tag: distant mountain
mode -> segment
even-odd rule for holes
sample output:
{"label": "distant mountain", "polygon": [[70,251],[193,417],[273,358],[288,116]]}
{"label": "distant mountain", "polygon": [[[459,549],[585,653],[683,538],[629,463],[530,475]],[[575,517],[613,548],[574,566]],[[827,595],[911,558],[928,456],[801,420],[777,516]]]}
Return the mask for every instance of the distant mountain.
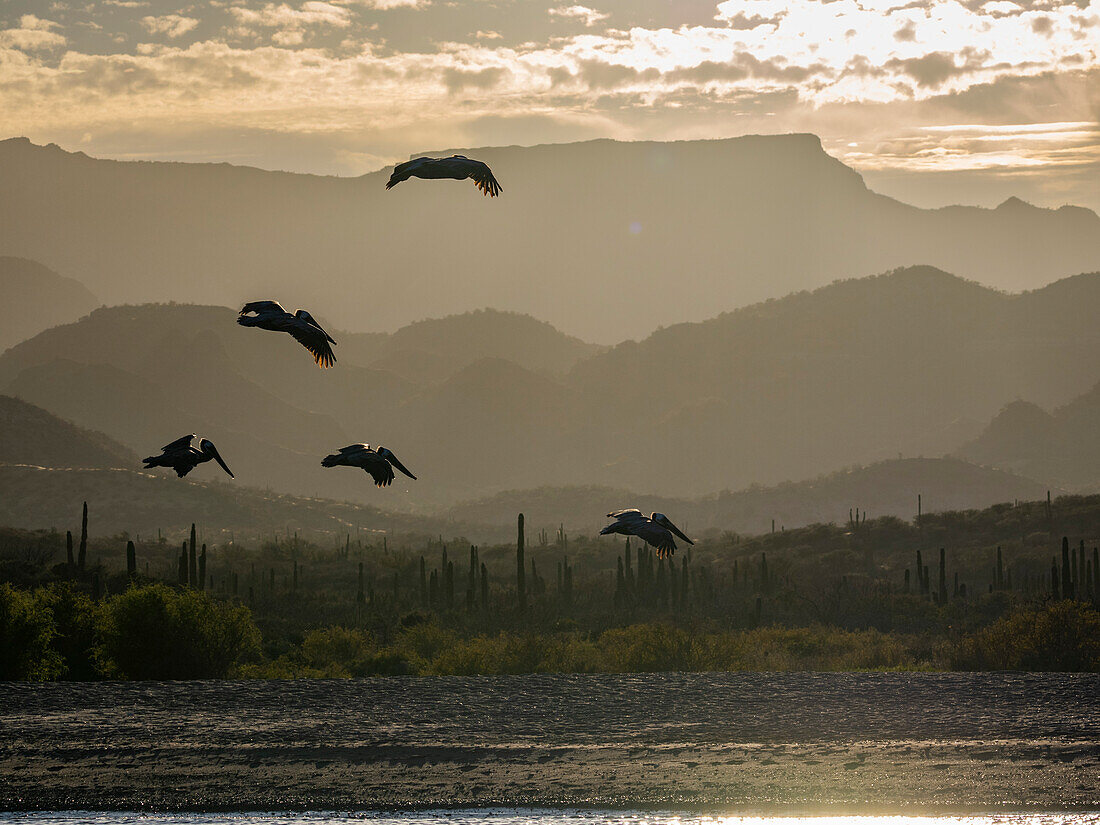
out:
{"label": "distant mountain", "polygon": [[501,493],[485,499],[462,503],[448,509],[443,515],[459,523],[507,524],[521,511],[532,536],[545,529],[551,537],[560,523],[568,531],[593,533],[608,523],[605,514],[615,508],[637,507],[645,512],[664,512],[686,531],[727,530],[743,533],[769,532],[774,518],[776,531],[820,523],[845,523],[855,507],[872,518],[890,515],[909,520],[916,515],[918,494],[922,495],[923,512],[977,509],[1015,500],[1037,500],[1046,496],[1047,487],[1031,479],[1001,471],[983,468],[955,459],[908,459],[888,461],[839,472],[811,480],[768,487],[754,486],[744,490],[691,499],[641,495],[621,489],[596,486],[547,487]]}
{"label": "distant mountain", "polygon": [[79,282],[62,276],[39,263],[24,258],[0,256],[0,301],[4,308],[4,323],[0,327],[0,352],[50,327],[75,320],[98,306],[98,299]]}
{"label": "distant mountain", "polygon": [[928,267],[911,267],[871,278],[838,282],[821,289],[751,306],[704,322],[666,327],[639,343],[627,342],[577,364],[565,384],[583,405],[576,417],[593,425],[574,437],[591,456],[586,481],[662,492],[678,490],[690,493],[809,477],[841,467],[934,449],[942,456],[973,436],[971,421],[985,421],[1013,397],[1039,398],[1052,405],[1065,403],[1094,384],[1100,374],[1100,328],[1093,320],[1100,311],[1100,274],[1079,275],[1018,296],[1002,293]]}
{"label": "distant mountain", "polygon": [[100,468],[133,467],[137,457],[133,452],[99,432],[80,428],[38,407],[16,398],[0,394],[0,464],[24,464],[52,468]]}
{"label": "distant mountain", "polygon": [[1090,390],[1050,413],[1033,403],[1018,400],[1007,405],[990,423],[981,435],[958,450],[957,455],[968,460],[1021,473],[1078,491],[1100,491],[1100,383]]}
{"label": "distant mountain", "polygon": [[351,180],[265,171],[226,165],[104,161],[19,139],[0,142],[0,249],[34,258],[80,278],[110,303],[174,299],[234,305],[256,295],[278,295],[349,330],[392,329],[416,319],[486,306],[531,313],[590,341],[610,342],[646,334],[660,324],[708,318],[718,311],[846,278],[924,262],[1004,290],[1030,288],[1067,274],[1100,269],[1100,216],[1082,208],[1039,209],[1011,199],[994,210],[966,207],[924,211],[869,191],[858,174],[827,154],[813,135],[783,135],[675,143],[595,141],[570,144],[466,150],[490,164],[506,190],[498,200],[483,199],[469,183],[414,180],[386,192],[387,169]]}
{"label": "distant mountain", "polygon": [[[467,360],[504,343],[487,333],[499,321],[545,332],[552,344],[535,351],[566,353],[568,341],[531,320],[486,313],[340,348],[335,370],[321,371],[291,337],[238,327],[231,309],[185,305],[102,308],[76,323],[54,328],[0,355],[0,389],[109,436],[144,456],[186,431],[213,437],[243,484],[265,485],[282,492],[349,499],[426,512],[511,489],[569,485],[600,485],[680,498],[799,479],[899,456],[945,456],[974,438],[1003,405],[1014,398],[1034,398],[1057,407],[1096,385],[1100,367],[1100,274],[1080,275],[1019,296],[998,292],[924,266],[832,285],[724,314],[705,322],[664,327],[645,340],[597,350],[563,374],[526,352],[529,367],[499,356]],[[321,469],[321,456],[353,440],[388,446],[419,478],[379,492],[362,472]],[[417,348],[396,347],[392,353],[419,353],[439,371],[407,369],[404,377],[381,367],[389,339],[415,338]]]}
{"label": "distant mountain", "polygon": [[529,370],[563,375],[579,361],[605,349],[562,333],[549,324],[526,315],[489,309],[481,309],[473,312],[414,322],[390,334],[379,333],[341,334],[339,352],[354,363],[392,372],[416,383],[441,382],[474,362],[488,358],[507,359]]}

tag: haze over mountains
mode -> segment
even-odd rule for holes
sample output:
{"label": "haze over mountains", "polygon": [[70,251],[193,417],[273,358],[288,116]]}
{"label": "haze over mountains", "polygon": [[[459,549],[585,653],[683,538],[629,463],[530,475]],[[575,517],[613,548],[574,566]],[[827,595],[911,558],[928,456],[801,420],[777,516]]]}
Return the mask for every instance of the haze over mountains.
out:
{"label": "haze over mountains", "polygon": [[530,313],[589,341],[608,343],[647,334],[658,325],[711,317],[714,312],[848,277],[924,262],[1001,289],[1033,288],[1067,275],[1100,269],[1100,217],[1075,207],[1044,211],[1011,199],[994,210],[960,207],[922,211],[869,191],[858,174],[824,153],[817,138],[806,134],[675,143],[591,143],[467,150],[491,164],[505,191],[500,200],[484,200],[469,183],[410,181],[386,192],[387,169],[354,179],[325,178],[219,165],[103,161],[18,139],[0,142],[0,249],[40,261],[81,280],[109,303],[168,300],[236,305],[261,295],[308,307],[337,326],[359,332],[393,328],[418,319],[488,306]]}
{"label": "haze over mountains", "polygon": [[[337,335],[337,368],[322,372],[291,337],[238,327],[233,309],[206,306],[155,305],[103,308],[77,322],[46,331],[0,355],[0,388],[85,427],[101,431],[143,456],[187,431],[212,437],[242,483],[289,493],[364,501],[389,508],[431,510],[505,491],[553,485],[599,485],[681,498],[807,478],[897,456],[939,456],[962,448],[1011,400],[1028,397],[1057,408],[1094,387],[1100,371],[1100,274],[1075,276],[1019,296],[1001,293],[927,267],[914,267],[754,305],[700,323],[676,325],[609,349],[585,344],[531,318],[489,311],[419,323],[393,334]],[[321,469],[320,457],[343,444],[361,440],[390,447],[419,478],[379,492],[360,471]],[[1004,450],[985,451],[978,461],[1017,470],[1043,484],[1071,487],[1074,476],[1018,468]]]}
{"label": "haze over mountains", "polygon": [[72,278],[63,277],[34,260],[0,255],[0,296],[3,306],[3,322],[0,326],[0,352],[50,327],[75,320],[93,309],[99,302],[85,286]]}

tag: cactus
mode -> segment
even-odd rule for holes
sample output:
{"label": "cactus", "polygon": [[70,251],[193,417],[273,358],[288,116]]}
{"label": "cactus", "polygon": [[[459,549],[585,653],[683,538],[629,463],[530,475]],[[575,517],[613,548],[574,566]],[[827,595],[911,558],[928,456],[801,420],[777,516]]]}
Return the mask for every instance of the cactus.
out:
{"label": "cactus", "polygon": [[1074,594],[1072,576],[1070,565],[1070,555],[1068,537],[1063,537],[1062,544],[1062,563],[1061,580],[1062,598],[1067,599],[1074,599]]}
{"label": "cactus", "polygon": [[197,587],[198,583],[197,558],[196,535],[195,523],[192,523],[190,532],[189,553],[189,564],[188,568],[189,574],[189,583],[191,587]]}
{"label": "cactus", "polygon": [[1054,557],[1051,558],[1051,593],[1054,600],[1060,600],[1059,573],[1056,561]]}
{"label": "cactus", "polygon": [[75,569],[75,562],[73,548],[73,539],[71,531],[66,531],[66,547],[67,567],[70,572]]}
{"label": "cactus", "polygon": [[181,553],[178,562],[178,583],[182,586],[186,586],[188,583],[187,547],[187,543],[183,542],[181,548]]}
{"label": "cactus", "polygon": [[940,547],[939,556],[939,591],[938,596],[940,604],[945,604],[947,600],[946,571],[945,556],[945,548]]}
{"label": "cactus", "polygon": [[904,571],[904,593],[908,594],[910,591],[910,569],[906,568]]}
{"label": "cactus", "polygon": [[427,581],[426,564],[425,557],[421,554],[419,568],[419,587],[421,607],[425,609],[429,608],[429,598]]}
{"label": "cactus", "polygon": [[526,611],[526,585],[525,572],[524,549],[525,538],[524,533],[524,515],[520,513],[517,520],[517,552],[516,556],[517,568],[517,590],[518,608],[521,614]]}
{"label": "cactus", "polygon": [[999,545],[996,550],[996,562],[995,581],[996,589],[999,590],[1004,589],[1004,573],[1002,551]]}
{"label": "cactus", "polygon": [[362,605],[365,601],[364,576],[364,566],[362,560],[358,564],[357,592],[356,599],[357,604]]}
{"label": "cactus", "polygon": [[128,576],[131,581],[137,576],[136,553],[136,549],[133,541],[127,541],[126,551],[127,565],[127,572]]}
{"label": "cactus", "polygon": [[454,603],[454,563],[448,560],[444,572],[444,588],[447,610],[453,609]]}
{"label": "cactus", "polygon": [[487,611],[489,604],[489,589],[487,568],[485,564],[481,562],[480,569],[480,576],[481,606],[482,610]]}
{"label": "cactus", "polygon": [[207,547],[205,543],[201,545],[201,550],[198,561],[198,589],[205,590],[206,584],[207,554]]}
{"label": "cactus", "polygon": [[79,546],[77,565],[82,573],[86,567],[86,563],[88,536],[88,506],[86,500],[82,507],[81,536]]}

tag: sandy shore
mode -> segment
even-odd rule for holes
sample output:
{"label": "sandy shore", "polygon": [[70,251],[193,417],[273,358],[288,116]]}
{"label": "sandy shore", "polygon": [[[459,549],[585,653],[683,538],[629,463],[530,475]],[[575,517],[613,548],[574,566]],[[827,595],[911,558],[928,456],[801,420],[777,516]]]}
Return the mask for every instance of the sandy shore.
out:
{"label": "sandy shore", "polygon": [[364,809],[418,807],[563,806],[803,812],[958,811],[1100,809],[1100,676],[962,674],[669,674],[638,676],[552,676],[299,682],[0,685],[0,807],[7,809]]}

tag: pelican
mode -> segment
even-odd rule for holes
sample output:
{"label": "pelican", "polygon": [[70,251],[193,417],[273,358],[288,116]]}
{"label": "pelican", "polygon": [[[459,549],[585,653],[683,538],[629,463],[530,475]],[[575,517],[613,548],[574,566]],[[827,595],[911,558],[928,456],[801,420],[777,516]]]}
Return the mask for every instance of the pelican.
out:
{"label": "pelican", "polygon": [[235,477],[223,460],[214,444],[208,439],[202,438],[197,449],[191,446],[192,441],[196,438],[196,434],[188,434],[162,447],[162,454],[143,459],[145,469],[156,467],[170,467],[176,471],[178,477],[184,477],[199,464],[214,459],[231,478]]}
{"label": "pelican", "polygon": [[609,513],[608,517],[617,520],[600,531],[600,535],[620,534],[637,536],[655,548],[657,557],[661,558],[672,555],[676,550],[673,534],[693,546],[694,542],[678,529],[665,514],[654,512],[648,518],[637,509],[624,509]]}
{"label": "pelican", "polygon": [[343,447],[336,453],[325,457],[322,461],[323,467],[348,466],[361,468],[373,477],[377,487],[384,487],[389,485],[395,480],[394,467],[410,478],[416,481],[416,476],[409,472],[390,450],[380,446],[376,449],[372,449],[369,444],[359,443]]}
{"label": "pelican", "polygon": [[421,157],[396,165],[386,186],[387,190],[411,177],[417,177],[425,179],[450,179],[463,180],[472,178],[478,188],[485,196],[496,197],[502,190],[489,167],[483,162],[467,158],[459,154],[446,158],[437,158]]}
{"label": "pelican", "polygon": [[289,333],[311,353],[319,367],[326,368],[333,366],[335,359],[330,345],[336,343],[310,314],[305,309],[298,309],[293,315],[285,311],[279,303],[274,301],[256,301],[245,304],[239,313],[237,324],[248,327],[258,327],[262,329]]}

